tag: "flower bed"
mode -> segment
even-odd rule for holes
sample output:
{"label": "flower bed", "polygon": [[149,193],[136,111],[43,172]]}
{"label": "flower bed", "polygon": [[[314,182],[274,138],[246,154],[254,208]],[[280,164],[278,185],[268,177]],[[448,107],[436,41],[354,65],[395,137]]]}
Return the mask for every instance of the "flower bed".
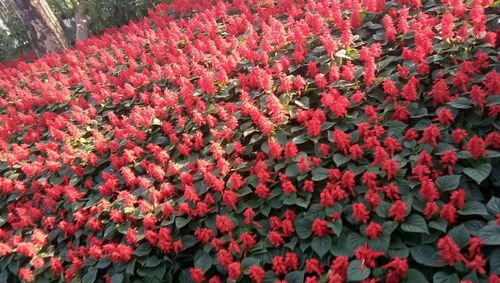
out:
{"label": "flower bed", "polygon": [[149,17],[83,42],[62,54],[51,54],[32,63],[17,62],[16,68],[0,67],[0,280],[93,282],[160,282],[242,281],[331,282],[353,281],[410,282],[499,282],[500,264],[500,148],[498,25],[497,2],[475,0],[471,2],[407,1],[246,1],[175,1],[149,12]]}

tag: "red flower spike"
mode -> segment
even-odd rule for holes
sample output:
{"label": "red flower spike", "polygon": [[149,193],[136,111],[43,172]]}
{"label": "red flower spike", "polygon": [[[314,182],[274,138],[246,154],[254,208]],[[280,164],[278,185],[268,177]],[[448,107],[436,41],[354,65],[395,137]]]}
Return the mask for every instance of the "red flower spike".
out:
{"label": "red flower spike", "polygon": [[455,262],[460,262],[464,259],[462,255],[460,254],[460,250],[458,246],[453,241],[450,236],[445,236],[438,241],[437,247],[438,247],[440,251],[439,251],[443,259],[443,261],[447,261],[450,266],[453,266]]}
{"label": "red flower spike", "polygon": [[395,217],[394,218],[394,220],[397,221],[404,221],[404,218],[405,212],[407,209],[407,208],[406,204],[399,200],[397,200],[392,206],[389,211],[389,216]]}

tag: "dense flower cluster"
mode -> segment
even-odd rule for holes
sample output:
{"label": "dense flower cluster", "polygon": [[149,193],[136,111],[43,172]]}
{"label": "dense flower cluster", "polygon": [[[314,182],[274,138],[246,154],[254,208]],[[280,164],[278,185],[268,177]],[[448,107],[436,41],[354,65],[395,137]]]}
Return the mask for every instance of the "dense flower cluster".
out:
{"label": "dense flower cluster", "polygon": [[492,1],[320,0],[233,1],[175,0],[170,4],[161,4],[144,19],[84,41],[61,54],[51,54],[30,63],[20,62],[0,66],[0,277],[36,281],[93,282],[97,277],[113,281],[223,282],[230,281],[328,282],[359,281],[363,282],[438,281],[499,281],[500,200],[497,188],[500,181],[500,95],[499,57],[497,42],[499,16]]}

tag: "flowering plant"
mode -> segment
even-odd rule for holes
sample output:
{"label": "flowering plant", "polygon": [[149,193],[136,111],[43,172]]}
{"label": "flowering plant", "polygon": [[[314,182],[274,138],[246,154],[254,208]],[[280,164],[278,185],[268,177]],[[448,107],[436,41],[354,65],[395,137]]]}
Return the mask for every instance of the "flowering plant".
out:
{"label": "flowering plant", "polygon": [[499,282],[500,264],[500,151],[499,60],[497,42],[499,16],[492,1],[357,1],[203,1],[174,0],[172,4],[162,4],[142,20],[77,44],[77,48],[46,56],[31,63],[18,62],[16,68],[0,67],[0,282],[12,277],[28,281],[100,282],[99,277],[111,282],[220,282],[224,281],[299,282],[385,281],[390,282]]}

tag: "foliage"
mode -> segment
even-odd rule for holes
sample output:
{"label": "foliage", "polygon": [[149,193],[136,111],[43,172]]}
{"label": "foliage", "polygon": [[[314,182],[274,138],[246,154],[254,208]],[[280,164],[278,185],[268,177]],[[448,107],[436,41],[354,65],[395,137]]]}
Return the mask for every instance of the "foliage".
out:
{"label": "foliage", "polygon": [[145,20],[105,32],[102,37],[89,39],[62,54],[51,54],[30,64],[18,63],[16,68],[0,68],[1,122],[0,141],[0,228],[0,279],[19,278],[38,281],[102,282],[101,277],[113,282],[170,282],[233,281],[340,282],[344,280],[370,282],[460,282],[497,282],[500,264],[499,125],[499,60],[495,37],[499,18],[492,1],[455,2],[445,5],[435,1],[344,1],[208,2],[203,0],[160,4]]}
{"label": "foliage", "polygon": [[14,59],[18,56],[24,55],[29,52],[32,48],[29,38],[25,29],[21,21],[12,9],[8,9],[7,5],[0,5],[0,10],[6,23],[2,23],[9,26],[8,32],[6,29],[0,28],[0,62],[4,62],[6,60],[10,60]]}

